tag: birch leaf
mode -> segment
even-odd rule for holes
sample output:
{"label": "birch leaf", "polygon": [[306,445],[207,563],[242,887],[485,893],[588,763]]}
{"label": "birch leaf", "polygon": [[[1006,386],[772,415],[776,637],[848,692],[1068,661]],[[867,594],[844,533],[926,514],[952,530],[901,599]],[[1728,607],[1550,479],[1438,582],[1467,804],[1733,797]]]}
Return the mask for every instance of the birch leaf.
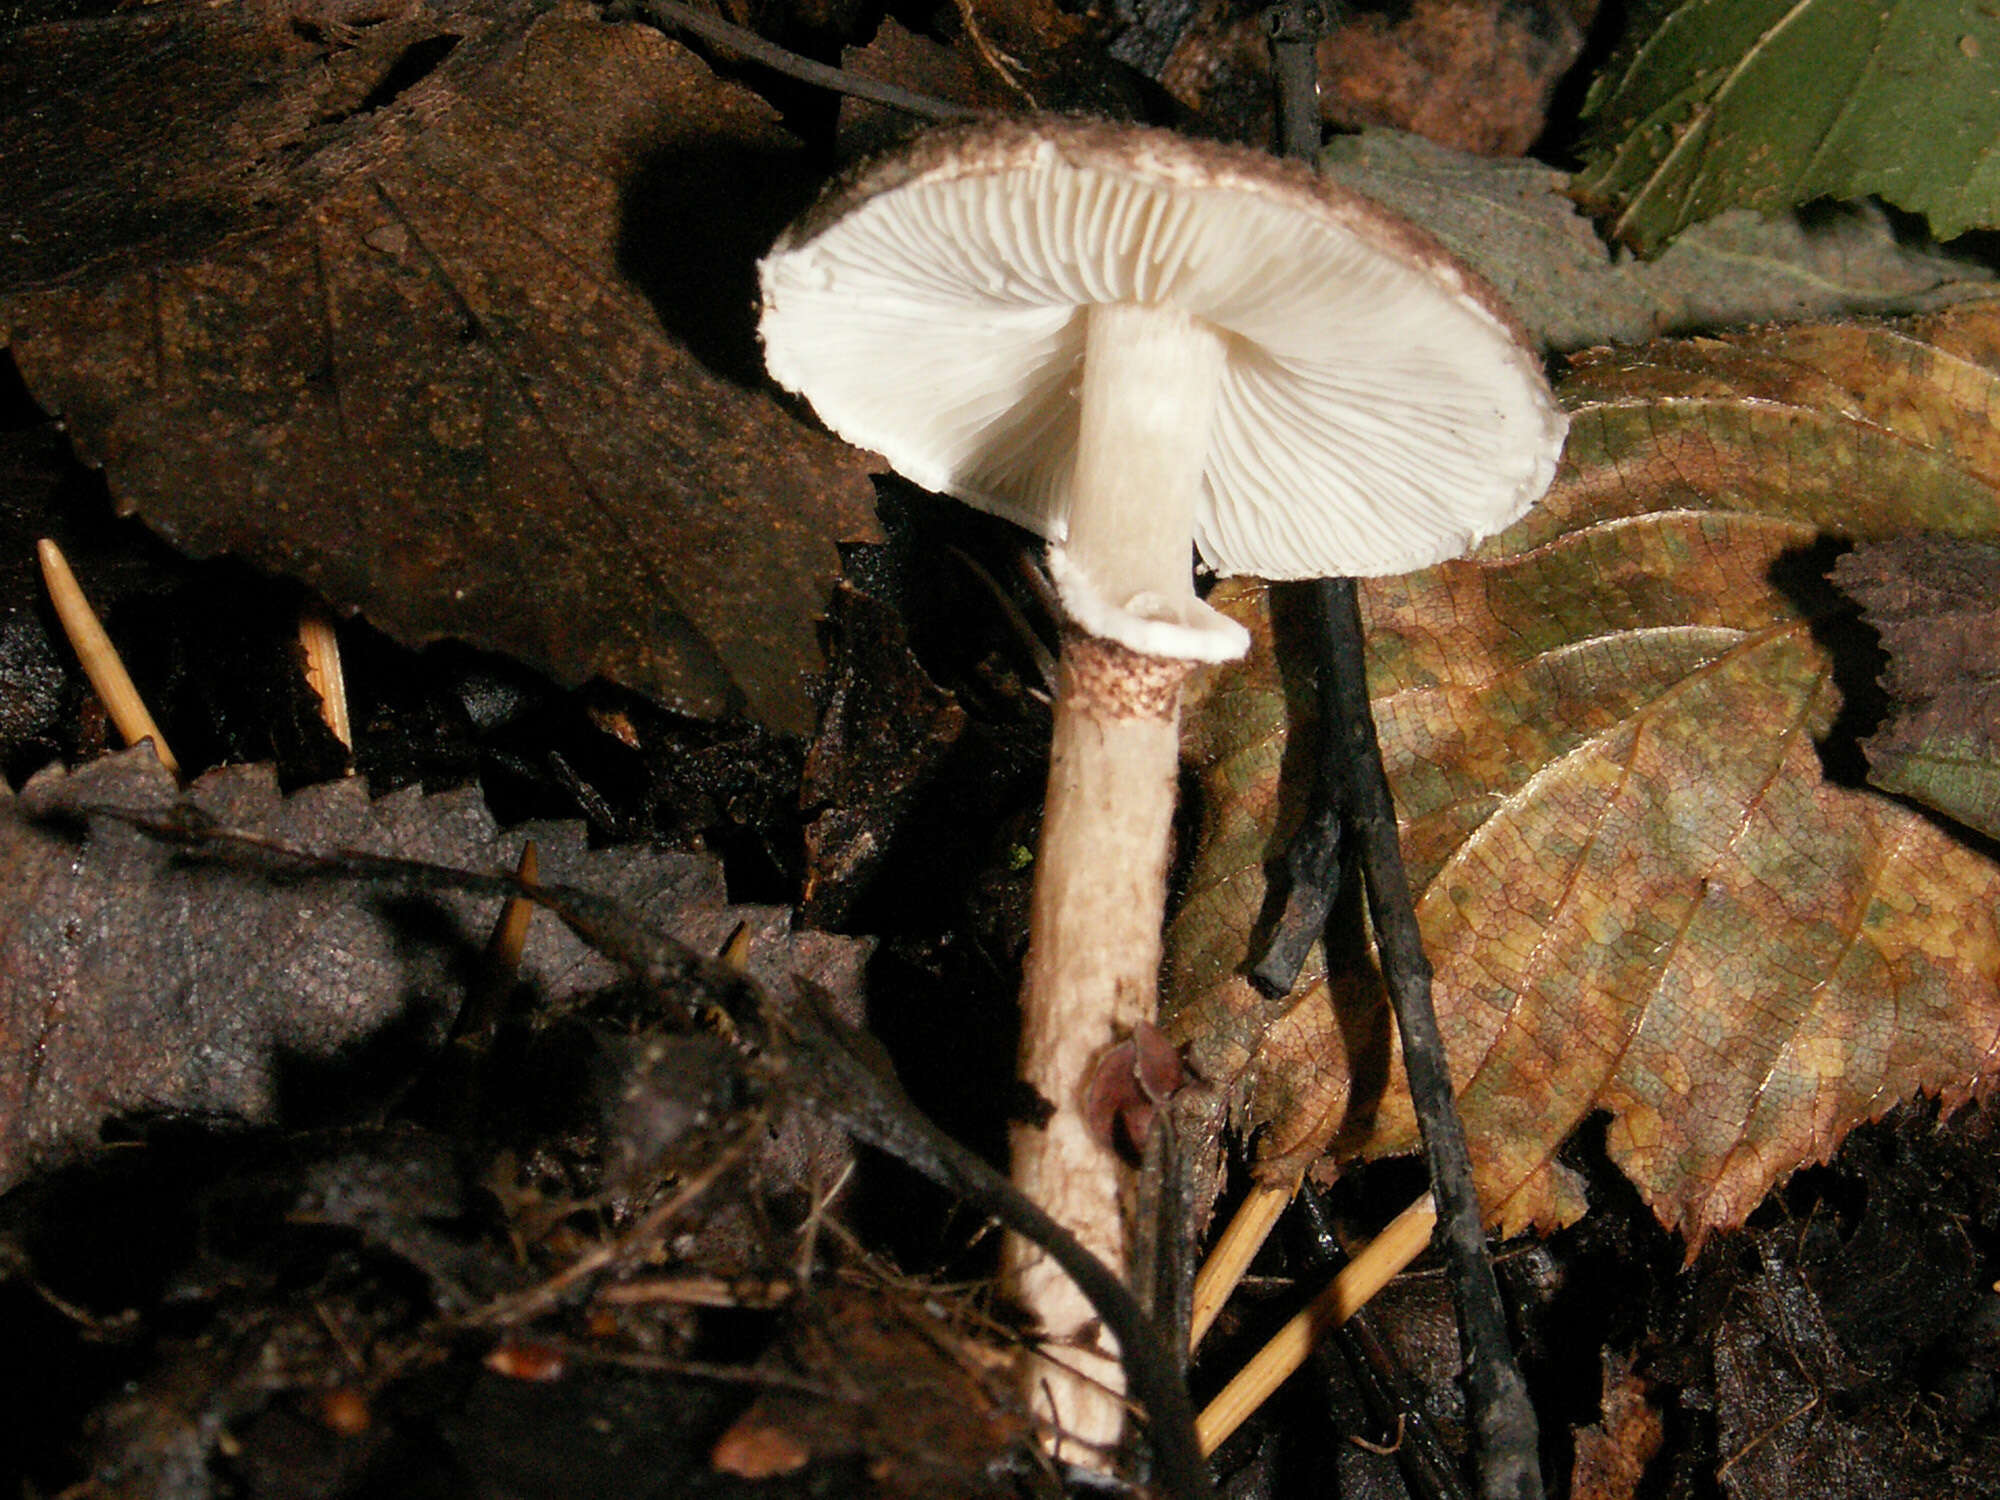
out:
{"label": "birch leaf", "polygon": [[[1987,416],[2000,397],[2000,318],[1966,309],[1903,326],[1817,326],[1587,355],[1563,387],[1574,424],[1563,468],[1543,505],[1469,559],[1364,588],[1371,688],[1478,1179],[1490,1215],[1503,1230],[1567,1223],[1583,1206],[1554,1153],[1592,1110],[1610,1110],[1609,1150],[1662,1220],[1691,1238],[1736,1223],[1791,1169],[1827,1155],[1849,1127],[1922,1090],[1955,1104],[1988,1088],[2000,1042],[2000,868],[1917,812],[1863,787],[1841,718],[1841,600],[1823,576],[1840,542],[1924,529],[1963,538],[2000,538],[2000,447]],[[1363,963],[1309,971],[1288,1001],[1263,1002],[1239,975],[1278,841],[1288,682],[1269,651],[1215,682],[1191,736],[1203,780],[1202,834],[1188,898],[1171,933],[1173,1031],[1200,1076],[1235,1085],[1275,1174],[1319,1157],[1406,1152],[1417,1140],[1376,981]],[[1218,596],[1266,633],[1267,598],[1251,585]]]}

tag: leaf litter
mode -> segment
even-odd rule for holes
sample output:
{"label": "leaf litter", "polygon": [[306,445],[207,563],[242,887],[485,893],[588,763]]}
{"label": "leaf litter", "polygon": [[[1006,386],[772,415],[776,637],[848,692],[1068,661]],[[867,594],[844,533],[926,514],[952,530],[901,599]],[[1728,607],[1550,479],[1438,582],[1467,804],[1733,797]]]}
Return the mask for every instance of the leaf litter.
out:
{"label": "leaf litter", "polygon": [[[2,1070],[29,1092],[5,1103],[8,1179],[36,1175],[0,1203],[0,1277],[111,1341],[122,1388],[95,1411],[87,1453],[94,1472],[131,1495],[354,1493],[439,1463],[553,1496],[596,1494],[636,1458],[646,1494],[739,1493],[704,1455],[743,1386],[771,1393],[758,1418],[794,1435],[809,1492],[863,1463],[872,1494],[1013,1493],[991,1466],[1026,1430],[1004,1389],[1005,1340],[932,1289],[902,1286],[862,1257],[821,1290],[799,1289],[815,1258],[811,1239],[845,1177],[844,1132],[821,1113],[778,1108],[784,1049],[854,1025],[865,941],[792,930],[787,912],[725,905],[713,859],[637,848],[588,852],[576,826],[516,829],[502,839],[471,793],[373,799],[353,780],[282,798],[255,767],[212,773],[180,796],[145,750],[31,781],[4,819],[12,929],[0,943],[0,1037],[32,1039],[37,1059]],[[502,881],[450,872],[499,864],[532,835],[550,897],[568,921],[532,924],[512,1023],[483,1065],[471,1115],[450,1085],[460,1058],[438,1046]],[[745,1277],[762,1266],[796,1305],[756,1338],[724,1340],[693,1309],[756,1297]],[[105,1309],[94,1249],[137,1231],[152,1248],[127,1260],[127,1310]],[[809,1090],[827,1098],[840,1067],[820,1040]],[[666,1002],[723,1019],[712,1035],[677,1028]],[[122,1146],[96,1146],[99,1120],[139,1112]],[[449,1349],[485,1349],[475,1374],[447,1377]],[[869,1104],[846,1104],[894,1134],[892,1095]],[[744,975],[681,956],[728,946]],[[386,1088],[356,1044],[392,1051]]]}
{"label": "leaf litter", "polygon": [[748,712],[795,733],[810,723],[804,680],[818,665],[814,626],[839,563],[834,544],[876,535],[864,459],[793,418],[758,389],[750,306],[753,256],[810,192],[811,173],[770,108],[649,27],[603,21],[593,7],[498,0],[360,8],[311,4],[176,6],[22,28],[0,43],[0,79],[22,106],[0,123],[0,162],[21,186],[0,209],[0,317],[29,390],[108,476],[116,501],[195,554],[228,551],[295,577],[409,642],[451,637],[514,655],[569,684],[603,676],[696,716]]}
{"label": "leaf litter", "polygon": [[1940,240],[2000,223],[2000,173],[1992,159],[1993,77],[2000,54],[2000,22],[1985,6],[1805,0],[1651,0],[1631,8],[1615,51],[1593,83],[1585,105],[1587,163],[1576,179],[1576,192],[1607,215],[1609,236],[1651,255],[1687,226],[1734,206],[1773,210],[1822,198],[1858,198],[1873,194],[1927,219]]}
{"label": "leaf litter", "polygon": [[[600,1493],[614,1480],[627,1486],[634,1470],[656,1474],[666,1493],[692,1493],[690,1486],[714,1482],[715,1473],[694,1474],[685,1469],[681,1447],[691,1440],[683,1429],[674,1428],[670,1439],[645,1443],[639,1436],[648,1421],[659,1431],[661,1390],[649,1383],[658,1372],[641,1381],[630,1364],[613,1367],[589,1354],[579,1364],[574,1344],[568,1350],[524,1340],[497,1345],[470,1395],[458,1404],[440,1397],[436,1383],[415,1382],[396,1386],[392,1400],[375,1409],[377,1434],[410,1431],[402,1425],[413,1404],[434,1420],[429,1432],[443,1432],[453,1461],[475,1468],[484,1480],[549,1494]],[[421,45],[422,28],[444,11],[437,5],[404,8],[347,5],[287,10],[283,22],[300,41],[323,48],[329,72],[351,67],[349,101],[386,97],[370,109],[393,108],[395,89],[413,92],[424,80],[411,84],[407,74],[421,67],[408,68],[384,91],[381,85],[412,45]],[[295,1391],[274,1402],[265,1395],[248,1394],[239,1379],[234,1389],[244,1400],[250,1426],[260,1441],[230,1477],[241,1481],[263,1454],[286,1451],[316,1451],[322,1460],[327,1456],[327,1435],[353,1426],[353,1411],[337,1389],[301,1399]],[[675,1387],[668,1403],[702,1414],[714,1432],[737,1402],[717,1399],[713,1387],[692,1381]],[[404,1153],[394,1146],[360,1152],[358,1163],[335,1174],[373,1176],[380,1160],[393,1165],[409,1154],[421,1159],[423,1152]],[[790,1432],[794,1447],[810,1451],[841,1446],[835,1428],[818,1435],[791,1431],[790,1419],[780,1418],[776,1424]],[[170,1379],[147,1395],[164,1397],[149,1404],[152,1415],[186,1409],[185,1396]],[[594,1446],[602,1417],[640,1407],[646,1422],[621,1424],[603,1445]],[[212,1377],[220,1387],[229,1384],[223,1365],[212,1361],[197,1370],[180,1369],[193,1388]],[[1642,300],[1636,312],[1620,309],[1620,315],[1653,322],[1655,329],[1672,318]],[[407,1201],[413,1209],[426,1201],[447,1220],[455,1210],[449,1193],[426,1199],[419,1193]],[[378,1243],[401,1242],[409,1254],[428,1256],[402,1230],[390,1225],[388,1233],[376,1235]],[[214,1455],[214,1432],[219,1431],[213,1411],[201,1414],[209,1426],[192,1451]],[[699,1059],[683,1058],[661,1076],[684,1073],[696,1079],[708,1076]],[[411,62],[441,71],[452,64],[452,55],[426,55],[420,48]],[[852,765],[856,750],[862,751],[861,768],[871,770],[865,754],[874,748],[863,738],[851,741],[842,753]],[[864,825],[892,834],[902,810],[863,821]],[[336,107],[318,124],[337,131],[348,118]],[[759,1481],[759,1493],[789,1493],[782,1478]],[[657,1340],[673,1321],[664,1317],[646,1329],[643,1336]],[[200,213],[189,214],[191,239],[199,241],[205,232]],[[802,1353],[797,1368],[825,1370],[825,1363]],[[592,708],[609,725],[620,718],[617,708]],[[881,769],[899,789],[904,772],[892,764]],[[304,1492],[331,1493],[339,1485],[305,1483]],[[545,1384],[537,1384],[530,1375],[537,1370],[558,1372]],[[962,38],[952,52],[962,64],[968,53]],[[384,48],[369,60],[369,49],[377,37],[384,39]],[[1759,260],[1767,253],[1760,245],[1746,252],[1750,260]],[[1823,263],[1808,267],[1802,279],[1809,284]],[[335,1300],[336,1317],[346,1317],[348,1306]],[[1873,273],[1857,271],[1852,280],[1864,284]],[[1712,1405],[1701,1410],[1714,1410],[1712,1393],[1696,1393]],[[802,1480],[820,1471],[810,1468],[795,1474]],[[552,1399],[537,1405],[537,1392],[546,1392]],[[105,1160],[116,1164],[122,1154],[114,1151]],[[716,355],[716,364],[727,367],[727,355]],[[719,346],[711,340],[700,347],[711,352]],[[567,1378],[561,1374],[566,1356],[570,1360]],[[373,68],[372,81],[362,81],[367,68]],[[574,1323],[564,1330],[565,1337],[575,1333]],[[415,30],[390,31],[414,23]],[[1740,1463],[1731,1475],[1748,1471]],[[630,1049],[613,1049],[630,1058]],[[632,1351],[626,1347],[620,1354],[629,1359]],[[1835,266],[1835,282],[1844,279]]]}
{"label": "leaf litter", "polygon": [[[1736,1223],[1790,1170],[1826,1157],[1848,1129],[1920,1090],[1954,1105],[1990,1089],[2000,1052],[2000,868],[1910,808],[1862,788],[1842,707],[1842,604],[1823,576],[1839,543],[1925,528],[1971,540],[2000,534],[2000,471],[1986,418],[2000,372],[2000,319],[1973,307],[1905,325],[1816,325],[1584,355],[1562,388],[1574,422],[1564,467],[1543,505],[1469,559],[1364,589],[1371,685],[1483,1202],[1503,1231],[1571,1222],[1584,1202],[1556,1149],[1595,1109],[1611,1112],[1608,1151],[1661,1220],[1699,1244]],[[1174,1024],[1196,1073],[1229,1089],[1264,1135],[1261,1170],[1278,1175],[1316,1160],[1411,1150],[1416,1138],[1371,966],[1347,949],[1280,1002],[1261,998],[1238,973],[1266,900],[1264,865],[1286,811],[1279,774],[1300,695],[1265,648],[1217,682],[1190,739],[1204,783],[1201,845],[1170,943]],[[1215,596],[1269,640],[1271,611],[1261,590],[1232,584]]]}
{"label": "leaf litter", "polygon": [[1883,789],[1908,796],[1992,838],[2000,839],[2000,548],[1930,536],[1910,536],[1863,545],[1837,563],[1833,575],[1840,587],[1861,602],[1865,619],[1879,630],[1889,661],[1884,687],[1895,709],[1893,720],[1865,743],[1872,781]]}
{"label": "leaf litter", "polygon": [[[273,879],[267,869],[188,861],[157,839],[114,819],[88,819],[92,807],[157,818],[193,810],[224,827],[293,846],[388,854],[473,870],[511,868],[526,841],[536,842],[545,880],[575,882],[621,901],[699,951],[717,951],[742,927],[750,971],[772,981],[809,978],[853,1012],[867,943],[791,929],[783,910],[728,906],[714,859],[637,846],[590,852],[580,825],[525,825],[502,835],[474,792],[399,792],[376,800],[358,780],[333,781],[282,798],[268,770],[238,767],[209,774],[182,795],[146,750],[131,751],[72,772],[47,772],[7,799],[0,835],[7,875],[0,997],[0,1182],[11,1184],[95,1147],[102,1126],[123,1116],[219,1118],[250,1126],[273,1123],[283,1104],[312,1116],[340,1103],[364,1113],[380,1099],[315,1100],[313,1076],[362,1072],[366,1048],[402,1044],[375,1065],[387,1094],[437,1045],[461,1007],[497,906],[459,898],[431,906],[393,903],[354,880]],[[557,923],[534,923],[519,977],[552,1007],[611,984],[618,971]]]}

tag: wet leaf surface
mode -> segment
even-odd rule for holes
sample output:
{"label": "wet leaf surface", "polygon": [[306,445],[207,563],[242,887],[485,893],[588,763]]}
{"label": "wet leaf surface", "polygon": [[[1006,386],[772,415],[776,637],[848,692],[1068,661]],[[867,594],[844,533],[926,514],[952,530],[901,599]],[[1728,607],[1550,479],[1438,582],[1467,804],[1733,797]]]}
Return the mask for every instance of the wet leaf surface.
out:
{"label": "wet leaf surface", "polygon": [[1688,225],[1737,205],[1772,210],[1822,197],[1851,198],[1874,194],[1927,218],[1939,239],[2000,221],[2000,179],[1990,155],[1996,70],[2000,68],[2000,20],[1979,6],[1813,0],[1652,0],[1631,10],[1618,54],[1595,81],[1585,110],[1592,131],[1578,192],[1606,209],[1611,235],[1651,254]]}
{"label": "wet leaf surface", "polygon": [[[1510,1229],[1568,1222],[1583,1204],[1555,1149],[1594,1109],[1612,1113],[1608,1151],[1663,1221],[1700,1240],[1743,1217],[1779,1178],[1829,1152],[1848,1128],[1920,1089],[1958,1102],[1988,1088],[2000,1045],[2000,868],[1917,813],[1863,788],[1840,686],[1866,686],[1870,664],[1844,644],[1841,602],[1824,577],[1837,543],[1926,528],[1969,539],[2000,535],[2000,471],[1986,419],[2000,369],[2000,322],[1969,310],[1902,327],[1805,327],[1586,356],[1563,387],[1574,423],[1563,470],[1544,505],[1467,561],[1364,588],[1371,686],[1481,1192],[1495,1223]],[[1416,1137],[1371,970],[1352,950],[1279,1002],[1259,998],[1238,974],[1267,899],[1264,869],[1284,817],[1287,701],[1303,694],[1264,651],[1219,680],[1191,741],[1205,781],[1201,851],[1172,940],[1176,1039],[1188,1042],[1196,1075],[1248,1088],[1271,1172],[1317,1157],[1410,1150]],[[1263,597],[1234,589],[1216,595],[1267,632]]]}
{"label": "wet leaf surface", "polygon": [[810,192],[812,174],[768,107],[650,28],[603,22],[592,8],[517,1],[374,8],[304,0],[304,8],[171,6],[16,31],[0,53],[8,93],[33,105],[8,114],[0,157],[25,185],[0,212],[0,316],[29,389],[108,475],[115,497],[189,551],[229,551],[297,577],[408,641],[450,636],[511,653],[569,683],[601,675],[697,716],[747,711],[793,732],[810,721],[803,681],[819,664],[813,630],[838,563],[833,544],[875,534],[861,457],[804,426],[760,392],[750,308],[753,257]]}
{"label": "wet leaf surface", "polygon": [[[89,1151],[104,1124],[122,1117],[215,1117],[247,1123],[347,1118],[406,1087],[457,1014],[495,914],[491,902],[416,897],[350,880],[276,879],[269,869],[187,859],[134,828],[103,818],[78,826],[76,808],[105,807],[161,816],[175,806],[175,789],[143,749],[67,774],[47,772],[6,802],[0,840],[7,917],[0,938],[0,1182]],[[385,853],[476,870],[511,868],[526,838],[537,840],[545,880],[569,880],[624,901],[693,947],[714,953],[746,922],[753,973],[805,972],[837,996],[856,993],[863,943],[790,930],[785,912],[726,905],[719,868],[711,858],[640,849],[589,853],[578,825],[529,825],[501,836],[476,794],[404,792],[373,800],[360,781],[334,782],[282,799],[268,771],[243,767],[206,776],[189,790],[193,806],[222,825],[298,847]],[[552,1001],[606,985],[616,974],[556,922],[533,922],[522,976]]]}
{"label": "wet leaf surface", "polygon": [[2000,838],[2000,548],[1935,538],[1905,537],[1861,547],[1835,565],[1834,580],[1862,603],[1866,620],[1880,631],[1889,660],[1884,686],[1894,705],[1894,720],[1865,744],[1872,782],[1886,790],[1904,794],[1992,838]]}

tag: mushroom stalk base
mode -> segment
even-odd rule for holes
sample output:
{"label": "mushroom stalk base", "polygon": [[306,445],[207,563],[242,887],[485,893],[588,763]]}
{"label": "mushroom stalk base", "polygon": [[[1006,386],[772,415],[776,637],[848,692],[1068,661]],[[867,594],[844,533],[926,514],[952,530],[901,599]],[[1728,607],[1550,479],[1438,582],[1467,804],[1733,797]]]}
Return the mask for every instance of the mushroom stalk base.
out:
{"label": "mushroom stalk base", "polygon": [[[1137,653],[1114,642],[1071,632],[1062,653],[1048,791],[1039,850],[1022,1003],[1021,1078],[1055,1109],[1044,1125],[1016,1125],[1012,1140],[1014,1183],[1122,1278],[1127,1266],[1129,1171],[1087,1118],[1082,1099],[1103,1054],[1155,1015],[1166,871],[1176,793],[1181,692],[1192,663]],[[1123,1380],[1116,1347],[1071,1279],[1038,1249],[1019,1239],[1009,1239],[1006,1277],[1015,1294],[1038,1319],[1049,1348],[1031,1360],[1026,1384],[1036,1413],[1053,1421],[1059,1456],[1094,1467],[1104,1462],[1089,1451],[1114,1448],[1124,1421]]]}

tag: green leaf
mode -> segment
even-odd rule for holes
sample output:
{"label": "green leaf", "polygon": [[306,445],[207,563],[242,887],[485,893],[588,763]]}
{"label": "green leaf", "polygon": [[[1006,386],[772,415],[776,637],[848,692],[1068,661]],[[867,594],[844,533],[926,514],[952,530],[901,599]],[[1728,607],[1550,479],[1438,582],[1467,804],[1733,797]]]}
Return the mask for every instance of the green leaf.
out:
{"label": "green leaf", "polygon": [[1612,213],[1611,234],[1650,256],[1687,226],[1739,205],[1770,211],[1819,198],[1876,195],[1926,217],[1940,239],[2000,222],[2000,160],[1991,149],[2000,128],[2000,12],[1975,0],[1656,0],[1635,13],[1624,52],[1594,86],[1585,114],[1594,124],[1575,189],[1587,202]]}

